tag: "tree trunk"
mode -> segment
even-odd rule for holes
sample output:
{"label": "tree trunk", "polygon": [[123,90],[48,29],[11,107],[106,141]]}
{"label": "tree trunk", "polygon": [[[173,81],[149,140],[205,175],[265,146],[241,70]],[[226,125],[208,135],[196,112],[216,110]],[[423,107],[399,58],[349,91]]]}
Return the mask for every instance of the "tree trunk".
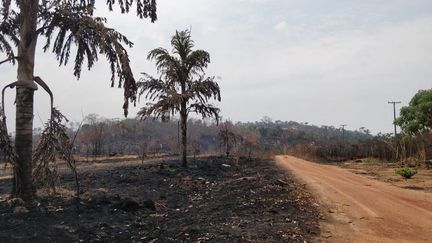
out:
{"label": "tree trunk", "polygon": [[229,141],[227,139],[226,144],[226,157],[229,157],[230,151],[229,145]]}
{"label": "tree trunk", "polygon": [[17,156],[17,163],[14,168],[14,174],[15,178],[14,183],[14,195],[28,201],[32,199],[35,192],[32,181],[32,140],[33,106],[33,90],[19,87],[17,90],[16,121],[16,136],[15,145]]}
{"label": "tree trunk", "polygon": [[13,192],[14,196],[20,197],[25,200],[30,201],[34,198],[35,193],[35,189],[33,185],[32,172],[32,142],[33,114],[33,96],[36,85],[33,80],[34,71],[35,49],[37,40],[36,27],[38,4],[38,0],[24,0],[19,2],[20,14],[20,42],[18,46],[18,64],[17,75],[18,81],[26,81],[26,83],[17,86],[16,97],[16,130],[15,147],[18,158],[14,167],[14,173]]}
{"label": "tree trunk", "polygon": [[187,167],[187,117],[186,104],[184,101],[181,105],[180,117],[181,127],[181,139],[182,145],[181,154],[181,158],[182,166]]}

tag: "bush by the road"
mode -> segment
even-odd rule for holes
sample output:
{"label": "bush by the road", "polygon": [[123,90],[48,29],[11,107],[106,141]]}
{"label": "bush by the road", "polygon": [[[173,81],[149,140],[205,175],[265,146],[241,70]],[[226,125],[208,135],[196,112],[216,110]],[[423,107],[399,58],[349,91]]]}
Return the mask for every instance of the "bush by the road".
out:
{"label": "bush by the road", "polygon": [[397,168],[395,172],[400,175],[404,178],[408,179],[415,175],[416,173],[417,175],[417,170],[414,168],[407,166],[401,168]]}

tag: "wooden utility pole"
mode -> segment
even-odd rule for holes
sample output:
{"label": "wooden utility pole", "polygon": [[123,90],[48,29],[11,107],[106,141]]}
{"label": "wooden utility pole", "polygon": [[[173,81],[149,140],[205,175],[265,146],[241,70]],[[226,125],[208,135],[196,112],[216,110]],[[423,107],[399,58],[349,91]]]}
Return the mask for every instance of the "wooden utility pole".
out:
{"label": "wooden utility pole", "polygon": [[388,104],[392,104],[393,105],[394,117],[393,123],[394,125],[394,135],[396,138],[397,132],[397,127],[395,123],[396,119],[396,104],[400,104],[402,102],[398,101],[389,101]]}

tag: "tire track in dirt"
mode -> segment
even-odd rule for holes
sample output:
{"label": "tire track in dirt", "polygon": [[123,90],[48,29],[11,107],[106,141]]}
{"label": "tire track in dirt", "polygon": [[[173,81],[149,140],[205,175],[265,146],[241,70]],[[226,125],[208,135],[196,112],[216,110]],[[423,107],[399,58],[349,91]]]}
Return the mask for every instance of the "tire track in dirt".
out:
{"label": "tire track in dirt", "polygon": [[306,183],[311,190],[315,192],[324,212],[325,218],[321,224],[322,236],[316,241],[323,242],[431,242],[432,236],[432,194],[404,189],[400,188],[356,174],[335,166],[314,163],[289,156],[277,156],[275,160],[277,165],[294,173],[298,178]]}

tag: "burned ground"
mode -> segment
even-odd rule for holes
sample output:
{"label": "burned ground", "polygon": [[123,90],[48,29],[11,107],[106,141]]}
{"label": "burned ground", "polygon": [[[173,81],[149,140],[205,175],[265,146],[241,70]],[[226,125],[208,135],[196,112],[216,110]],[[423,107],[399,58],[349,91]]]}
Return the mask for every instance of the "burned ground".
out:
{"label": "burned ground", "polygon": [[[43,196],[32,206],[20,207],[3,198],[0,204],[0,242],[32,241],[37,242],[179,242],[273,242],[309,242],[319,234],[318,220],[319,214],[309,193],[289,175],[277,168],[271,160],[238,160],[210,157],[191,161],[189,168],[180,167],[178,161],[171,160],[141,165],[137,163],[108,169],[104,166],[86,166],[80,173],[82,189],[82,198],[79,203],[70,196],[74,185],[71,175],[63,174],[60,179],[62,187],[56,196]],[[4,178],[0,183],[0,188],[3,193],[7,191],[10,182]]]}

